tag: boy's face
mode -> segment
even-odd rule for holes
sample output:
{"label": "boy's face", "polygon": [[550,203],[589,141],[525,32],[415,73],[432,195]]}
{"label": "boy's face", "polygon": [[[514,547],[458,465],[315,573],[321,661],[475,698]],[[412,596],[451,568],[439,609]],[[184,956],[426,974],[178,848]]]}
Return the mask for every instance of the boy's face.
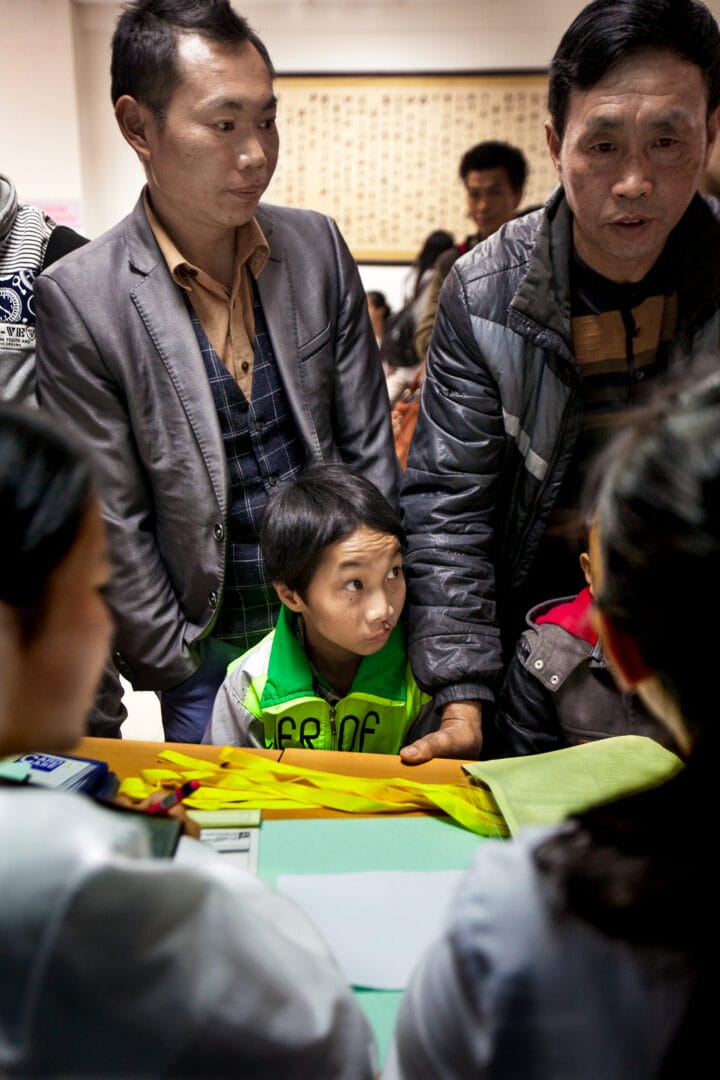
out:
{"label": "boy's face", "polygon": [[308,652],[330,663],[346,663],[350,658],[372,655],[384,646],[402,611],[406,593],[400,543],[395,536],[360,526],[345,538],[327,547],[304,598],[286,586],[276,583],[279,597],[290,609],[303,615]]}

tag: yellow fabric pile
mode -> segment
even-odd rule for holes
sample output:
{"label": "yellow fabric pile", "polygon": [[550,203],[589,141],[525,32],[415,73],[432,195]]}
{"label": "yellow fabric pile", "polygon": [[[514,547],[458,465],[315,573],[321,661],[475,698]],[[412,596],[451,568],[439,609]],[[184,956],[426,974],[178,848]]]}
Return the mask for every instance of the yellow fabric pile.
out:
{"label": "yellow fabric pile", "polygon": [[483,836],[499,837],[508,835],[507,825],[490,792],[469,782],[458,784],[430,784],[401,779],[374,780],[284,765],[242,749],[224,747],[217,764],[168,750],[158,754],[165,767],[142,770],[140,777],[127,778],[121,782],[120,793],[133,800],[142,800],[155,791],[195,778],[201,785],[185,802],[186,807],[203,810],[238,809],[284,810],[322,808],[361,814],[402,813],[413,811],[441,811],[468,829]]}

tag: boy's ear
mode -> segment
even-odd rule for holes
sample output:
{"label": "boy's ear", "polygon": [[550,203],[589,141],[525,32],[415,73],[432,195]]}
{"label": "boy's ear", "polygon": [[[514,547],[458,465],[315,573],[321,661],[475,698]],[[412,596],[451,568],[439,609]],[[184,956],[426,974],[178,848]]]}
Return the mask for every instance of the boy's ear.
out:
{"label": "boy's ear", "polygon": [[616,625],[612,618],[596,608],[594,612],[594,621],[600,637],[605,654],[622,689],[627,692],[632,690],[641,682],[649,678],[653,673],[645,661],[634,637]]}
{"label": "boy's ear", "polygon": [[582,552],[579,557],[580,565],[587,585],[590,589],[591,595],[593,591],[592,587],[591,566],[589,552]]}
{"label": "boy's ear", "polygon": [[294,612],[301,612],[303,604],[301,599],[296,591],[291,589],[284,582],[273,582],[273,585],[280,601],[291,610]]}

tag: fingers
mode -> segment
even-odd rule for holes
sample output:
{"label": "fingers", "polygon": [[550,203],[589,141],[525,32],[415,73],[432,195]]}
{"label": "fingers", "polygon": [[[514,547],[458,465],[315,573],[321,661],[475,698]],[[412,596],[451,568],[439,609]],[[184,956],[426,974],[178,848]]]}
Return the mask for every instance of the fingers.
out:
{"label": "fingers", "polygon": [[175,818],[181,822],[184,834],[190,836],[195,837],[196,839],[200,837],[201,829],[199,825],[188,816],[186,809],[181,803],[169,810],[169,816]]}
{"label": "fingers", "polygon": [[436,757],[478,759],[482,745],[482,730],[479,718],[461,717],[449,715],[443,721],[439,729],[424,736],[400,751],[401,760],[408,764],[420,764]]}

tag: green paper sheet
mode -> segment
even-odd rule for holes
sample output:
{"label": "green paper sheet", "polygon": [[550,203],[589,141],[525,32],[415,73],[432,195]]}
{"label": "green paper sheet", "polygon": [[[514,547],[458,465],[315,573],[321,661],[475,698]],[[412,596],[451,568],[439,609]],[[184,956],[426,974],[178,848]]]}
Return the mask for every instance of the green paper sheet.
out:
{"label": "green paper sheet", "polygon": [[489,786],[512,834],[525,824],[559,824],[567,817],[597,805],[656,786],[674,776],[683,766],[680,759],[651,738],[634,735],[624,735],[581,744],[549,753],[466,764],[462,767],[473,779]]}
{"label": "green paper sheet", "polygon": [[[446,870],[467,868],[480,843],[505,842],[489,840],[466,830],[448,819],[435,817],[385,817],[380,818],[264,820],[261,826],[258,873],[273,888],[281,874],[344,873],[371,870]],[[354,990],[356,998],[367,1017],[376,1039],[380,1064],[384,1061],[394,1028],[402,993],[395,991]]]}

